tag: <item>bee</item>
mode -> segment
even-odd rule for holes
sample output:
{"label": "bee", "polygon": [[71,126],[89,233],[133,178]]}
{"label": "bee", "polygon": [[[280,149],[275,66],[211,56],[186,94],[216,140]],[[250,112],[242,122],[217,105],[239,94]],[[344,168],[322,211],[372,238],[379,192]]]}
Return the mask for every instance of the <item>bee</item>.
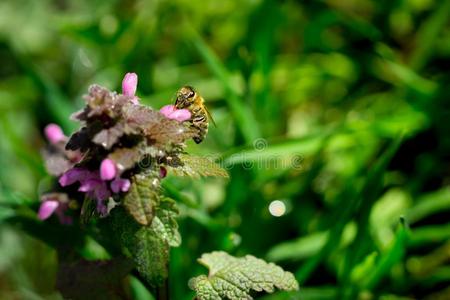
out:
{"label": "bee", "polygon": [[191,123],[190,127],[195,130],[196,134],[193,139],[197,144],[201,143],[205,137],[208,131],[209,121],[211,121],[216,127],[216,125],[211,115],[207,109],[204,103],[204,99],[190,86],[183,86],[177,93],[175,104],[176,109],[188,109],[192,115],[189,121]]}

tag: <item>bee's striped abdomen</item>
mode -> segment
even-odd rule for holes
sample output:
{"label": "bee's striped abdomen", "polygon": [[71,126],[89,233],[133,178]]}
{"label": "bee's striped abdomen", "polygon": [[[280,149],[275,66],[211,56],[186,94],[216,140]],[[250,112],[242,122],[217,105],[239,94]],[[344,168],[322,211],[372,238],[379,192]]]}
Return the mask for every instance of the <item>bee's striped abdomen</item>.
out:
{"label": "bee's striped abdomen", "polygon": [[197,144],[201,142],[202,142],[208,131],[208,122],[206,114],[201,108],[197,108],[192,111],[192,128],[197,131],[196,135],[192,138]]}

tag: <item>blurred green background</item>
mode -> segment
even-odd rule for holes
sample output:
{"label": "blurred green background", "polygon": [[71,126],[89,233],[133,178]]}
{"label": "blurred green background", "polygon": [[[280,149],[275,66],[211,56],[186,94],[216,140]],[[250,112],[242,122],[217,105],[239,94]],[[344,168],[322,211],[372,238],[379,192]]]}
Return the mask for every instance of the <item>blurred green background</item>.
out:
{"label": "blurred green background", "polygon": [[[156,108],[172,102],[177,89],[184,84],[194,85],[204,97],[216,121],[204,143],[188,145],[188,152],[214,156],[229,170],[231,180],[167,178],[164,186],[167,193],[179,202],[181,211],[179,220],[183,241],[182,247],[172,250],[170,283],[173,299],[193,299],[186,281],[205,270],[195,262],[201,253],[222,249],[239,256],[249,253],[276,263],[295,274],[301,285],[300,292],[266,296],[262,299],[450,299],[450,91],[450,0],[344,0],[302,1],[248,0],[242,1],[186,0],[164,1],[127,1],[1,0],[0,9],[0,299],[61,299],[54,286],[57,267],[56,252],[44,243],[26,234],[7,219],[17,213],[33,216],[38,206],[40,192],[50,179],[43,167],[40,150],[45,144],[41,129],[50,122],[61,124],[68,135],[78,125],[67,118],[84,104],[82,96],[94,82],[119,91],[122,77],[127,71],[139,74],[138,94],[144,103]],[[131,278],[134,299],[146,299],[148,294],[135,278]],[[84,255],[88,259],[98,258],[102,252],[98,245],[91,245]],[[281,215],[277,217],[270,213],[269,206],[274,200]]]}

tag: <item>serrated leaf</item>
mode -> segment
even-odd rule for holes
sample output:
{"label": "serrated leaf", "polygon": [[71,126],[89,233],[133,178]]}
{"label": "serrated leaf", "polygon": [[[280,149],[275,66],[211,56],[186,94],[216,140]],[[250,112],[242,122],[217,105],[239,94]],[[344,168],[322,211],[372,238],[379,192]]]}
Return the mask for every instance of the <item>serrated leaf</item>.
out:
{"label": "serrated leaf", "polygon": [[160,286],[168,276],[168,271],[169,251],[170,247],[166,241],[151,227],[143,226],[136,232],[135,237],[136,237],[133,249],[130,249],[134,258],[138,272],[153,286]]}
{"label": "serrated leaf", "polygon": [[147,282],[153,286],[160,286],[168,276],[168,269],[169,251],[170,247],[167,241],[160,237],[158,233],[150,226],[141,226],[120,207],[118,207],[112,210],[110,218],[112,227],[112,231],[116,236],[122,245],[128,250],[132,257],[138,271]]}
{"label": "serrated leaf", "polygon": [[90,86],[88,95],[84,96],[87,106],[82,110],[72,115],[72,119],[88,122],[100,117],[104,123],[121,117],[123,108],[128,106],[132,106],[132,97],[127,96],[113,92],[112,92],[105,88],[95,84]]}
{"label": "serrated leaf", "polygon": [[178,230],[178,224],[175,218],[179,212],[176,206],[175,201],[169,198],[163,198],[160,202],[151,226],[158,236],[167,242],[170,246],[174,247],[178,247],[181,243],[181,237]]}
{"label": "serrated leaf", "polygon": [[146,124],[144,132],[156,145],[160,146],[164,146],[169,145],[178,144],[182,143],[191,138],[195,135],[193,131],[186,127],[181,123],[175,120],[169,119],[164,116],[158,112],[158,118],[153,121]]}
{"label": "serrated leaf", "polygon": [[136,163],[139,162],[141,155],[139,150],[137,146],[133,148],[120,148],[113,151],[115,152],[110,153],[108,157],[114,161],[118,167],[118,169],[122,172],[135,166]]}
{"label": "serrated leaf", "polygon": [[93,141],[95,143],[104,147],[104,148],[108,150],[120,139],[124,133],[124,128],[123,124],[119,123],[112,127],[107,129],[102,130],[94,136]]}
{"label": "serrated leaf", "polygon": [[179,165],[169,167],[168,170],[176,176],[181,176],[198,177],[202,176],[209,177],[223,177],[228,178],[229,176],[226,170],[225,170],[209,158],[191,155],[179,154]]}
{"label": "serrated leaf", "polygon": [[137,222],[143,225],[150,225],[155,215],[155,207],[159,201],[159,180],[155,177],[136,175],[131,180],[131,186],[129,191],[124,197],[123,202],[124,206]]}
{"label": "serrated leaf", "polygon": [[224,252],[220,251],[207,254],[203,254],[199,261],[203,265],[209,269],[209,276],[201,275],[192,279],[189,282],[190,288],[196,291],[198,300],[243,299],[249,300],[253,299],[250,294],[251,291],[272,293],[277,288],[281,290],[299,290],[298,284],[292,273],[282,270],[282,268],[272,263],[268,263],[251,255],[239,258],[234,257]]}
{"label": "serrated leaf", "polygon": [[146,135],[149,143],[158,146],[164,146],[181,143],[193,137],[194,133],[178,121],[167,118],[158,111],[156,111],[144,106],[136,105],[125,108],[124,115],[129,129],[142,130],[144,135]]}

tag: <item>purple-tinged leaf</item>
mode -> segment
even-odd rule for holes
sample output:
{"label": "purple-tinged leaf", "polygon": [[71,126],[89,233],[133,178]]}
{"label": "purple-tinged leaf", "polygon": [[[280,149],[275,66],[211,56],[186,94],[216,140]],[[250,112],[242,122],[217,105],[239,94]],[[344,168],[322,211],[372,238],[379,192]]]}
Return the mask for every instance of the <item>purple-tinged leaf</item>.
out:
{"label": "purple-tinged leaf", "polygon": [[120,173],[124,172],[124,171],[132,168],[139,162],[141,158],[141,154],[138,147],[133,147],[135,148],[120,148],[115,150],[110,155],[109,153],[108,158],[115,162],[116,165],[119,172]]}
{"label": "purple-tinged leaf", "polygon": [[94,136],[93,141],[95,143],[102,146],[104,148],[108,150],[112,148],[118,141],[123,135],[124,133],[124,127],[122,123],[118,123],[112,127],[105,129],[102,130]]}
{"label": "purple-tinged leaf", "polygon": [[146,177],[142,175],[135,175],[131,181],[131,186],[128,192],[123,199],[124,206],[127,210],[139,224],[146,225],[150,225],[154,217],[155,207],[159,202],[159,180],[155,177]]}

